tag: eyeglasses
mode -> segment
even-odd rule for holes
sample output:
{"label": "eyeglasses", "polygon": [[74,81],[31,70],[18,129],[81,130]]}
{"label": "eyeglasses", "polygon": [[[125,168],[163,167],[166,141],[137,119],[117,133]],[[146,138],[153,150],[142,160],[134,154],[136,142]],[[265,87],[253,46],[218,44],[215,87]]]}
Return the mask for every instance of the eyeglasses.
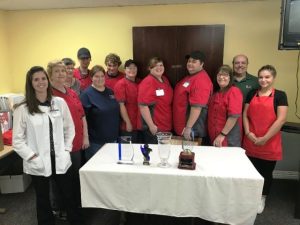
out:
{"label": "eyeglasses", "polygon": [[229,74],[225,73],[219,73],[218,72],[217,77],[223,77],[228,78],[229,76]]}

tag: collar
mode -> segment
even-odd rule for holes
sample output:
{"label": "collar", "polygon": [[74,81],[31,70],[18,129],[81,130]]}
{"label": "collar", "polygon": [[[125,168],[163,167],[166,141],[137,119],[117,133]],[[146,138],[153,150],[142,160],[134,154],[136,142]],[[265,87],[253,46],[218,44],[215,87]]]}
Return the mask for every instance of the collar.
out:
{"label": "collar", "polygon": [[40,106],[46,106],[50,107],[51,105],[50,101],[48,100],[44,101],[46,102],[40,102],[38,101]]}

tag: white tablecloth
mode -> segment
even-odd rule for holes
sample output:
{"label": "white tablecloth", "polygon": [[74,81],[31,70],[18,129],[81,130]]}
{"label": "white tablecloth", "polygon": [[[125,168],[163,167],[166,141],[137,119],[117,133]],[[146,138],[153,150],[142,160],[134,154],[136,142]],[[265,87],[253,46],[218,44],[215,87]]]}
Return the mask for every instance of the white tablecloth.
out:
{"label": "white tablecloth", "polygon": [[227,224],[250,225],[254,224],[261,196],[263,184],[263,179],[253,166],[246,156],[242,148],[220,148],[201,146],[194,147],[196,170],[184,170],[178,169],[178,157],[181,150],[180,146],[172,146],[169,162],[172,166],[168,168],[161,168],[157,166],[159,159],[156,145],[149,145],[154,150],[150,154],[150,166],[143,166],[143,157],[138,145],[134,145],[135,152],[134,165],[123,165],[117,164],[118,158],[118,144],[105,144],[80,170],[81,194],[83,207],[93,207],[141,213],[166,215],[180,217],[199,217],[208,220]]}

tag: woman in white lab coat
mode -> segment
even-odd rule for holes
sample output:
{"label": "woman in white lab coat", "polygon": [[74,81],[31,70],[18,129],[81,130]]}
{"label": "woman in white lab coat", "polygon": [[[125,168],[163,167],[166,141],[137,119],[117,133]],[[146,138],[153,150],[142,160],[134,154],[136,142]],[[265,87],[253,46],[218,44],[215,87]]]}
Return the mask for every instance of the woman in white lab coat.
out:
{"label": "woman in white lab coat", "polygon": [[61,191],[66,204],[69,222],[73,225],[81,224],[78,215],[72,189],[72,175],[70,153],[72,149],[72,142],[75,134],[73,121],[70,112],[66,103],[62,98],[52,96],[49,79],[45,71],[42,67],[36,66],[27,71],[26,82],[25,98],[23,102],[16,106],[14,111],[13,132],[13,148],[23,159],[23,166],[24,172],[31,175],[36,194],[36,204],[38,225],[54,225],[55,221],[51,209],[49,198],[49,180],[51,176],[56,180]]}

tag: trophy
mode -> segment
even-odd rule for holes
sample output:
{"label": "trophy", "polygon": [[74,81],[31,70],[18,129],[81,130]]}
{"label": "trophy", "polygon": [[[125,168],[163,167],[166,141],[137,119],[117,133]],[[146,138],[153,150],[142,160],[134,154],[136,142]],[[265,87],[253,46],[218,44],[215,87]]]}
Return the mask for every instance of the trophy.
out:
{"label": "trophy", "polygon": [[134,155],[134,151],[131,140],[131,136],[121,136],[120,138],[119,136],[118,147],[118,153],[119,159],[117,163],[120,164],[132,164],[135,162],[133,161]]}
{"label": "trophy", "polygon": [[183,136],[182,143],[182,150],[184,150],[180,152],[179,159],[179,163],[178,168],[183,169],[194,170],[196,166],[196,163],[194,162],[195,154],[196,153],[192,152],[193,146],[195,144],[194,139],[194,133],[195,132],[191,131],[190,138],[188,139],[184,137]]}
{"label": "trophy", "polygon": [[148,144],[144,144],[144,146],[142,146],[141,144],[140,149],[144,157],[143,165],[150,165],[150,155],[149,155],[152,150],[151,147],[150,149]]}

